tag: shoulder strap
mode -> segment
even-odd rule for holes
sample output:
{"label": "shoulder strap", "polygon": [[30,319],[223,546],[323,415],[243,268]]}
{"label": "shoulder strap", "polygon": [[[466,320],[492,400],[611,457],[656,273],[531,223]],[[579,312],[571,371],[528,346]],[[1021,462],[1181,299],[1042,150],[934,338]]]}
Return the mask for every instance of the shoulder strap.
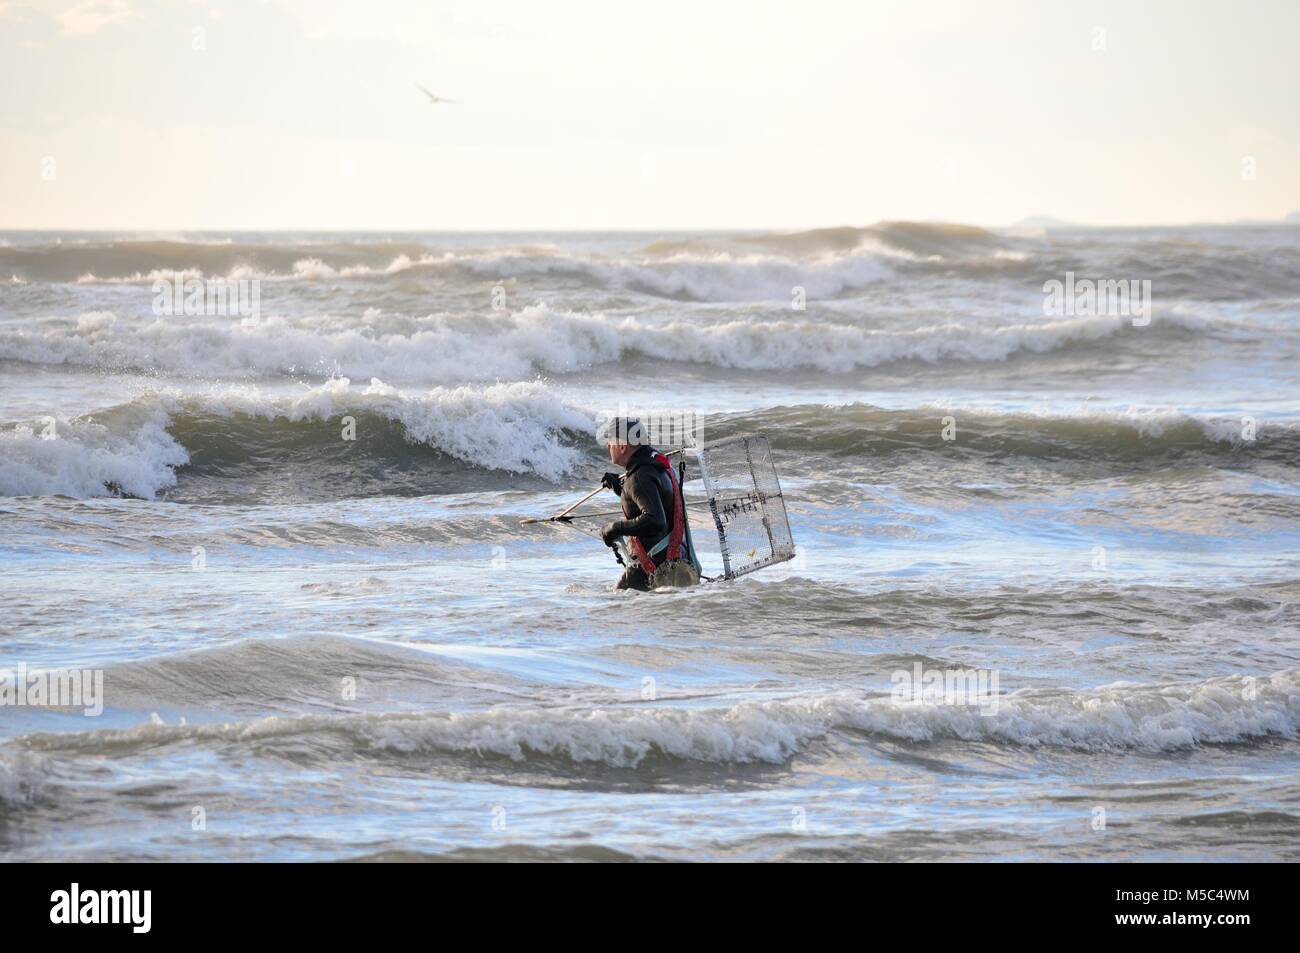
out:
{"label": "shoulder strap", "polygon": [[666,550],[667,560],[677,560],[681,554],[681,546],[684,535],[684,499],[677,475],[669,459],[663,453],[656,453],[652,459],[666,471],[671,484],[674,509],[671,528],[667,535],[647,551],[640,541],[633,537],[629,541],[641,567],[649,576],[658,567],[653,557]]}

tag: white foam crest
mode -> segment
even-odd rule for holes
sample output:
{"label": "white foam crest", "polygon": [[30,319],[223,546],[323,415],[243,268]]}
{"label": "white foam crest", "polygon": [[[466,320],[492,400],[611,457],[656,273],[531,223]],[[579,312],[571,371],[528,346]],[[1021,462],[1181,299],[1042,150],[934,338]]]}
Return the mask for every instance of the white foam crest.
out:
{"label": "white foam crest", "polygon": [[558,311],[539,303],[507,315],[431,315],[419,319],[368,311],[362,319],[321,316],[294,319],[269,317],[257,322],[205,317],[119,318],[100,312],[51,326],[0,329],[0,358],[37,363],[159,370],[207,376],[296,373],[448,383],[530,378],[539,373],[564,373],[618,361],[631,351],[666,360],[754,370],[810,369],[845,372],[899,360],[940,361],[999,361],[1019,352],[1043,353],[1074,343],[1101,339],[1122,331],[1125,319],[1099,316],[990,327],[949,323],[908,330],[883,330],[824,320],[752,318],[711,323]]}
{"label": "white foam crest", "polygon": [[557,272],[577,272],[609,286],[642,291],[665,297],[712,302],[743,301],[790,301],[797,285],[811,298],[831,298],[849,290],[866,287],[893,274],[879,252],[854,251],[849,253],[826,254],[805,260],[756,253],[740,255],[718,252],[710,254],[682,253],[666,258],[592,258],[567,255],[512,252],[450,256],[442,261],[453,261],[474,272],[498,279]]}
{"label": "white foam crest", "polygon": [[[216,272],[207,273],[199,267],[158,268],[145,272],[138,270],[128,275],[100,277],[92,272],[83,273],[75,280],[75,284],[135,284],[162,281],[257,279],[269,281],[300,280],[321,280],[391,275],[400,273],[421,265],[426,266],[449,260],[450,256],[439,257],[424,255],[414,260],[405,254],[399,254],[383,267],[358,264],[333,267],[315,256],[296,260],[288,274],[262,269],[250,264],[239,264],[232,267],[223,275]],[[13,283],[27,283],[15,275]]]}
{"label": "white foam crest", "polygon": [[[1127,428],[1148,439],[1159,439],[1171,431],[1186,426],[1194,426],[1211,442],[1229,444],[1237,448],[1250,442],[1243,434],[1243,416],[1197,416],[1175,408],[1130,406],[1126,408],[1100,407],[1085,402],[1073,406],[1028,408],[1009,413],[1001,409],[972,407],[964,403],[959,409],[964,416],[979,418],[1004,418],[1008,416],[1026,417],[1038,421],[1109,425]],[[1256,423],[1256,434],[1280,432],[1295,433],[1300,427],[1293,423],[1269,420]],[[957,408],[948,403],[924,405],[946,414]]]}
{"label": "white foam crest", "polygon": [[413,261],[407,254],[401,254],[393,258],[385,267],[376,267],[359,264],[335,268],[316,258],[306,258],[294,262],[291,276],[283,276],[268,272],[258,274],[246,272],[240,277],[257,277],[274,280],[284,277],[292,277],[298,279],[327,279],[365,277],[397,274],[409,270],[418,265],[429,265],[437,263],[440,259],[428,255],[422,256]]}
{"label": "white foam crest", "polygon": [[623,352],[622,325],[598,315],[570,314],[535,305],[503,318],[433,315],[420,320],[369,313],[360,323],[328,317],[295,320],[270,317],[255,323],[221,318],[116,318],[100,311],[75,323],[41,329],[21,328],[0,330],[0,357],[32,363],[67,364],[113,368],[134,367],[208,376],[237,376],[250,374],[307,373],[446,382],[462,382],[530,378],[540,371],[560,373],[618,359]]}
{"label": "white foam crest", "polygon": [[[583,451],[560,440],[563,431],[594,431],[595,421],[585,412],[556,398],[544,384],[537,382],[500,383],[483,387],[438,387],[426,392],[405,392],[373,378],[365,387],[354,387],[348,378],[337,378],[293,396],[263,396],[258,388],[238,387],[215,389],[197,400],[204,412],[224,415],[237,414],[290,421],[334,419],[347,414],[370,412],[401,422],[410,441],[424,443],[475,466],[521,473],[529,472],[557,481],[573,471],[583,460]],[[173,412],[180,407],[172,397]]]}
{"label": "white foam crest", "polygon": [[175,415],[187,413],[227,416],[239,414],[270,420],[333,420],[349,414],[372,413],[402,423],[409,441],[428,445],[475,466],[519,473],[532,473],[556,482],[574,471],[584,460],[583,450],[564,439],[564,432],[594,432],[595,422],[590,414],[559,399],[541,382],[500,383],[487,386],[438,387],[426,392],[404,392],[373,378],[367,386],[353,386],[347,378],[337,378],[292,396],[264,394],[253,386],[214,387],[205,393],[186,395],[175,389],[156,390],[94,418],[59,418],[0,429],[0,496],[63,495],[80,498],[110,495],[113,486],[130,495],[148,499],[177,483],[174,468],[189,461],[189,451],[167,431]]}
{"label": "white foam crest", "polygon": [[30,747],[93,750],[105,745],[146,744],[203,739],[259,741],[319,732],[337,733],[376,750],[415,753],[439,751],[501,756],[521,761],[538,755],[631,768],[653,755],[710,763],[782,763],[814,741],[839,731],[868,732],[915,744],[950,739],[1091,752],[1124,751],[1170,752],[1210,744],[1238,743],[1272,737],[1294,739],[1300,726],[1300,669],[1262,677],[1229,676],[1197,682],[1163,685],[1116,684],[1088,691],[1026,690],[1000,697],[997,712],[985,715],[976,706],[916,705],[847,693],[816,694],[771,701],[749,701],[727,708],[625,707],[589,710],[503,707],[462,713],[396,713],[332,716],[269,717],[246,723],[188,726],[149,723],[127,729],[28,737]]}
{"label": "white foam crest", "polygon": [[[668,257],[609,257],[568,254],[552,247],[484,251],[429,253],[414,259],[403,253],[382,267],[357,263],[338,267],[313,256],[296,260],[289,275],[242,266],[233,269],[227,278],[261,278],[267,280],[330,280],[391,275],[419,268],[461,268],[473,274],[499,280],[557,273],[576,273],[607,286],[696,301],[789,301],[797,285],[810,297],[830,298],[876,282],[893,274],[887,262],[899,255],[877,248],[799,258],[759,253],[737,254],[720,251],[710,253],[684,252]],[[106,280],[128,282],[145,280],[141,274],[128,278]],[[83,276],[86,281],[100,281],[92,276]]]}
{"label": "white foam crest", "polygon": [[317,258],[309,258],[296,261],[293,266],[293,276],[300,278],[330,278],[338,276],[338,271]]}
{"label": "white foam crest", "polygon": [[143,273],[138,271],[128,276],[98,277],[92,273],[85,273],[76,279],[76,284],[123,284],[152,283],[156,281],[184,281],[204,278],[203,272],[197,268],[162,268]]}
{"label": "white foam crest", "polygon": [[1139,750],[1153,752],[1173,751],[1208,744],[1235,743],[1272,736],[1294,738],[1300,727],[1300,670],[1289,670],[1262,677],[1228,676],[1196,682],[1161,685],[1118,683],[1088,691],[1024,690],[1001,697],[995,711],[984,715],[977,706],[901,704],[893,701],[852,706],[838,713],[837,721],[844,726],[913,741],[926,741],[947,737],[1031,746],[1054,746],[1086,751]]}
{"label": "white foam crest", "polygon": [[652,753],[705,762],[782,762],[814,740],[838,729],[855,729],[919,743],[947,737],[1031,746],[1056,746],[1085,751],[1122,750],[1170,751],[1205,744],[1235,742],[1272,735],[1293,737],[1300,726],[1300,670],[1252,680],[1237,676],[1169,686],[1116,685],[1085,692],[1028,690],[1001,697],[996,713],[984,715],[976,706],[908,705],[885,698],[867,698],[839,693],[764,702],[745,702],[726,709],[649,708],[564,712],[544,709],[502,710],[452,716],[423,723],[378,723],[369,727],[368,737],[380,745],[406,751],[423,747],[494,753],[520,760],[530,753],[633,766]]}
{"label": "white foam crest", "polygon": [[168,415],[160,408],[137,407],[109,427],[91,419],[54,417],[33,426],[20,424],[0,431],[0,496],[63,495],[80,498],[109,495],[109,485],[117,485],[124,493],[151,500],[158,491],[176,484],[173,468],[188,461],[188,452],[167,433]]}
{"label": "white foam crest", "polygon": [[905,331],[865,329],[854,325],[812,321],[734,321],[705,326],[676,321],[661,325],[635,339],[638,349],[650,356],[751,370],[813,368],[829,372],[845,372],[901,360],[915,360],[932,363],[946,360],[999,361],[1019,352],[1044,353],[1074,342],[1095,340],[1115,334],[1124,324],[1121,318],[1089,317],[996,327],[980,327],[949,323]]}

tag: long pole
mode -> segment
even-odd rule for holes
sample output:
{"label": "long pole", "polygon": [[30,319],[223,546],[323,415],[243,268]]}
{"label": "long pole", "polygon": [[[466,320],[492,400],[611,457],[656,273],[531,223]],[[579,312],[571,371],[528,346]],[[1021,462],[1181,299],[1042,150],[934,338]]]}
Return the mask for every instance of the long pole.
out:
{"label": "long pole", "polygon": [[554,522],[562,522],[567,521],[568,514],[603,490],[604,485],[597,487],[593,490],[558,514],[545,518],[525,518],[520,521],[521,525]]}
{"label": "long pole", "polygon": [[[520,521],[520,525],[538,524],[552,522],[566,522],[569,513],[599,493],[604,488],[602,484],[558,514],[544,518],[525,518]],[[666,457],[683,453],[686,447],[665,452]]]}

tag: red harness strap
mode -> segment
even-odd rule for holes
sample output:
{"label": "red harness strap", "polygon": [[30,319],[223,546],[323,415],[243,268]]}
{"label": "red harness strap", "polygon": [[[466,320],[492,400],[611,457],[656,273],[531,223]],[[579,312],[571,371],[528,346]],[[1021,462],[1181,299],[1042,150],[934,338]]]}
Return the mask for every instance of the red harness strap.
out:
{"label": "red harness strap", "polygon": [[[674,513],[666,550],[666,558],[670,561],[679,559],[681,551],[681,545],[684,535],[684,501],[674,468],[666,456],[662,454],[655,454],[652,459],[667,471],[671,482],[674,505]],[[643,571],[649,576],[655,572],[657,564],[640,541],[634,536],[629,538],[630,545]],[[630,518],[625,504],[624,515]]]}

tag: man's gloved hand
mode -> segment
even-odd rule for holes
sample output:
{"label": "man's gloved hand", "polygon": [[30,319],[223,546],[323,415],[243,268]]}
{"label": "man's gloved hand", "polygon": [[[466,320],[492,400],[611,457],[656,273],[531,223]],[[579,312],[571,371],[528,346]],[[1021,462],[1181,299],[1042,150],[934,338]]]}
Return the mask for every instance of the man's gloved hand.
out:
{"label": "man's gloved hand", "polygon": [[623,480],[622,476],[613,472],[606,472],[601,479],[601,486],[608,489],[616,493],[621,495]]}
{"label": "man's gloved hand", "polygon": [[603,527],[601,533],[601,538],[605,545],[610,546],[615,545],[616,541],[621,538],[623,534],[617,531],[617,522],[610,522]]}

